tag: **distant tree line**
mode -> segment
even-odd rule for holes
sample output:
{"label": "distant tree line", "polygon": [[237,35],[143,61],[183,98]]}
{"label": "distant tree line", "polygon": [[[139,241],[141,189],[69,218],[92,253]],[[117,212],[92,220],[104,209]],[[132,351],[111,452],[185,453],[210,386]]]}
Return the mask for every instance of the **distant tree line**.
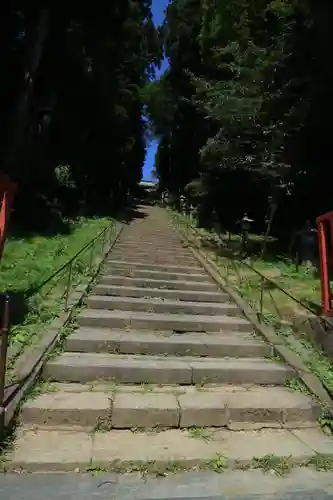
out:
{"label": "distant tree line", "polygon": [[333,4],[327,0],[172,0],[167,9],[165,22],[161,29],[161,37],[170,68],[159,81],[146,83],[144,96],[152,132],[160,140],[155,164],[161,190],[167,189],[175,204],[183,192],[198,208],[202,224],[210,225],[215,213],[223,227],[234,227],[245,212],[255,220],[254,226],[257,230],[264,231],[272,211],[277,210],[271,231],[289,240],[292,231],[308,219],[313,220],[319,214],[333,209],[333,171],[330,164],[332,153],[332,136],[330,126],[333,114],[333,60],[331,56],[330,29],[333,19]]}

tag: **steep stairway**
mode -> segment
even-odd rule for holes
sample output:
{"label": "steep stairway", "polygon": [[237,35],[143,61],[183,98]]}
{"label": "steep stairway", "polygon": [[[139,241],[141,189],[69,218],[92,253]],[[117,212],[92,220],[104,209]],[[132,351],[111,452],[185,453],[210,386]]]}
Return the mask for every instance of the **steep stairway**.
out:
{"label": "steep stairway", "polygon": [[45,391],[25,403],[21,414],[22,425],[19,430],[14,449],[9,457],[8,467],[14,470],[134,470],[173,470],[203,466],[217,470],[226,466],[252,466],[254,460],[274,454],[279,457],[291,457],[296,463],[308,460],[317,453],[332,452],[331,445],[318,427],[319,406],[310,396],[287,389],[288,381],[295,377],[292,368],[276,360],[273,347],[256,336],[251,325],[242,315],[239,309],[200,266],[179,236],[170,226],[166,212],[158,207],[140,207],[141,215],[123,229],[121,236],[109,256],[100,279],[87,300],[87,306],[78,316],[78,328],[68,338],[63,353],[48,361],[44,369]]}

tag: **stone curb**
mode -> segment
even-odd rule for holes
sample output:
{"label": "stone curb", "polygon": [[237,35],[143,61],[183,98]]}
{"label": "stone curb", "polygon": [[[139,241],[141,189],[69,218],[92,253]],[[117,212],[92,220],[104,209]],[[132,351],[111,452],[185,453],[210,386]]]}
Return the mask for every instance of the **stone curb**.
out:
{"label": "stone curb", "polygon": [[207,272],[222,289],[224,292],[228,293],[231,298],[239,307],[248,321],[250,321],[254,328],[268,343],[272,344],[275,350],[280,357],[295,370],[302,381],[312,394],[316,397],[326,406],[333,411],[333,402],[329,394],[322,384],[319,378],[312,373],[302,360],[300,356],[293,352],[286,346],[284,341],[276,335],[273,329],[261,324],[258,320],[256,315],[252,308],[243,300],[237,292],[228,285],[226,281],[221,275],[215,263],[202,252],[196,241],[187,235],[181,230],[174,226],[176,230],[184,241],[188,243],[188,248],[194,256],[201,264]]}
{"label": "stone curb", "polygon": [[147,477],[143,474],[129,474],[123,475],[115,473],[100,472],[96,474],[84,474],[68,475],[64,473],[40,475],[36,474],[24,475],[20,474],[3,476],[0,488],[0,495],[7,500],[45,498],[52,500],[57,500],[65,498],[73,499],[79,495],[81,499],[112,500],[254,500],[282,500],[297,500],[315,498],[319,500],[329,500],[333,492],[331,477],[331,472],[319,472],[305,468],[295,468],[288,476],[269,473],[259,470],[224,471],[222,475],[212,471],[186,472],[180,475],[174,474],[163,474],[163,477]]}
{"label": "stone curb", "polygon": [[45,331],[37,345],[27,346],[17,360],[14,366],[14,376],[15,380],[14,384],[19,386],[5,399],[4,404],[0,409],[0,434],[2,434],[5,427],[9,425],[26,394],[33,386],[40,374],[47,358],[57,343],[60,331],[64,327],[70,322],[75,308],[82,300],[90,289],[90,287],[98,275],[108,255],[118,239],[124,226],[121,224],[113,240],[107,250],[104,254],[95,272],[89,281],[84,284],[79,285],[68,297],[68,311],[62,313],[52,321]]}

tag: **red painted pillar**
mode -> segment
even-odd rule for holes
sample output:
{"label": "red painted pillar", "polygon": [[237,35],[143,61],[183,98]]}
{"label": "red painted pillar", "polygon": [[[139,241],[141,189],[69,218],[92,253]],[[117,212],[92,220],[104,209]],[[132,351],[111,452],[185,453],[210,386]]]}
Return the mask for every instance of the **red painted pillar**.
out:
{"label": "red painted pillar", "polygon": [[333,211],[331,211],[318,217],[316,220],[318,231],[319,252],[320,262],[321,292],[321,297],[322,313],[326,315],[333,316],[332,300],[333,296],[331,291],[329,277],[329,249],[333,247]]}
{"label": "red painted pillar", "polygon": [[4,248],[9,219],[11,211],[12,203],[14,195],[16,191],[16,184],[11,181],[6,175],[0,173],[0,191],[2,198],[1,202],[0,215],[0,258],[2,257],[2,253]]}
{"label": "red painted pillar", "polygon": [[324,314],[328,314],[331,308],[330,305],[330,290],[328,272],[327,246],[326,234],[325,229],[325,223],[322,221],[318,221],[318,234],[319,248],[320,266],[321,288],[321,299],[322,311]]}

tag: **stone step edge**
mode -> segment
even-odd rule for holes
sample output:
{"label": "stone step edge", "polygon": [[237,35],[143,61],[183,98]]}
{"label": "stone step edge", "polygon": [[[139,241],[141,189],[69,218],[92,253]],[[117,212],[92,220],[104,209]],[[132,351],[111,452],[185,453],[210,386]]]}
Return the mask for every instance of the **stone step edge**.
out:
{"label": "stone step edge", "polygon": [[[176,289],[150,288],[138,286],[134,287],[99,283],[93,287],[92,292],[95,295],[104,295],[122,297],[144,297],[146,292],[148,298],[149,297],[154,298],[155,295],[159,296],[163,298],[163,295],[167,297],[179,296],[179,301],[190,300],[182,298],[184,296],[196,298],[195,302],[207,302],[203,298],[210,298],[215,300],[207,301],[211,303],[217,300],[217,304],[230,298],[227,293],[216,291],[207,291]],[[197,300],[199,296],[201,300]]]}
{"label": "stone step edge", "polygon": [[156,297],[128,297],[120,296],[100,295],[96,295],[90,294],[88,298],[88,303],[96,301],[104,302],[111,305],[114,303],[121,302],[129,304],[140,304],[149,306],[150,305],[156,305],[160,306],[162,304],[166,306],[185,307],[193,307],[194,309],[199,308],[215,308],[220,309],[222,315],[224,310],[229,310],[239,311],[238,306],[234,303],[230,301],[220,302],[207,302],[185,301],[181,301],[174,299],[163,299]]}
{"label": "stone step edge", "polygon": [[80,332],[87,335],[91,332],[96,339],[100,334],[102,340],[107,336],[112,339],[112,335],[113,335],[120,339],[125,338],[128,336],[135,337],[141,339],[146,338],[171,339],[175,338],[194,339],[205,339],[210,340],[214,344],[219,342],[219,339],[223,343],[227,341],[234,342],[244,341],[245,342],[252,342],[269,345],[266,341],[252,332],[245,332],[233,330],[229,331],[225,330],[222,332],[210,332],[206,333],[193,331],[188,330],[186,333],[175,333],[173,330],[161,329],[155,331],[148,329],[136,329],[128,328],[125,330],[121,328],[93,327],[88,327],[83,326],[79,327],[76,327],[68,338],[75,335]]}
{"label": "stone step edge", "polygon": [[79,432],[31,430],[22,431],[21,436],[17,439],[14,451],[5,456],[4,467],[5,471],[28,472],[65,471],[86,472],[100,471],[111,472],[140,472],[144,474],[162,475],[180,470],[202,470],[220,472],[230,469],[240,469],[263,468],[263,463],[269,470],[269,458],[276,468],[280,463],[284,470],[298,465],[315,467],[324,457],[333,458],[332,448],[327,445],[327,440],[316,428],[299,430],[272,430],[247,433],[238,433],[221,430],[219,439],[215,435],[213,440],[197,439],[190,435],[188,431],[170,430],[158,433],[143,433],[121,430],[91,434],[86,432]]}
{"label": "stone step edge", "polygon": [[[164,271],[144,269],[133,268],[122,266],[124,267],[117,267],[115,270],[119,276],[138,277],[138,278],[143,277],[155,279],[160,279],[173,280],[174,276],[176,280],[180,280],[184,277],[184,281],[188,281],[205,282],[212,283],[210,276],[203,272],[199,272],[193,273],[190,271],[186,273],[182,273],[174,271]],[[107,267],[105,272],[111,272],[113,268],[111,267]]]}
{"label": "stone step edge", "polygon": [[138,262],[146,263],[154,265],[172,265],[176,262],[180,266],[188,267],[194,264],[196,264],[190,256],[179,255],[179,253],[175,256],[171,255],[165,256],[161,255],[158,251],[149,253],[145,252],[113,252],[108,256],[114,260],[116,259],[120,262],[127,262],[131,263]]}
{"label": "stone step edge", "polygon": [[100,277],[100,284],[103,284],[103,279],[108,281],[113,280],[128,280],[133,283],[138,282],[143,282],[154,285],[159,284],[165,284],[166,286],[170,284],[184,285],[190,287],[196,286],[195,287],[194,291],[196,291],[198,286],[202,287],[205,289],[218,290],[215,284],[208,281],[206,282],[194,282],[183,280],[171,280],[148,278],[134,278],[129,276],[125,276],[113,274],[105,274]]}
{"label": "stone step edge", "polygon": [[193,356],[133,355],[126,355],[103,353],[86,353],[64,352],[59,356],[49,361],[44,367],[43,375],[44,379],[56,382],[90,382],[97,379],[112,380],[116,382],[131,384],[153,383],[166,384],[177,384],[187,386],[209,383],[232,384],[256,383],[260,385],[272,385],[283,386],[293,377],[294,373],[288,365],[274,362],[264,358],[200,358]]}
{"label": "stone step edge", "polygon": [[109,258],[115,260],[122,256],[131,256],[133,259],[136,256],[140,258],[144,256],[155,257],[170,259],[173,261],[178,263],[178,261],[183,259],[189,261],[198,265],[198,264],[188,250],[180,249],[182,250],[173,251],[165,249],[151,248],[145,248],[140,246],[140,248],[134,248],[129,246],[127,247],[114,247],[109,254]]}
{"label": "stone step edge", "polygon": [[[112,354],[104,353],[81,353],[79,357],[77,352],[61,352],[57,357],[47,362],[50,363],[55,363],[59,360],[64,359],[69,359],[68,360],[81,358],[80,363],[86,358],[90,363],[104,361],[110,362],[129,361],[136,361],[140,362],[155,361],[161,363],[160,367],[175,363],[179,363],[179,365],[191,367],[192,363],[204,366],[209,367],[209,364],[214,365],[219,365],[219,369],[227,369],[225,365],[232,363],[238,365],[236,369],[241,369],[243,365],[250,365],[254,367],[263,366],[273,368],[273,367],[290,373],[294,373],[293,369],[288,365],[279,361],[258,357],[249,358],[235,357],[228,357],[220,360],[215,358],[206,357],[184,356],[176,356],[150,355],[151,356],[143,355]],[[90,355],[91,360],[87,359]]]}
{"label": "stone step edge", "polygon": [[170,255],[176,259],[178,254],[188,257],[188,248],[182,245],[178,245],[171,247],[168,245],[149,245],[142,243],[139,244],[137,243],[134,245],[130,243],[118,243],[113,248],[112,252],[116,252],[120,251],[123,253],[151,253],[163,255]]}
{"label": "stone step edge", "polygon": [[125,261],[110,259],[110,258],[104,263],[108,267],[132,267],[140,269],[149,270],[162,270],[166,268],[176,271],[182,270],[189,271],[202,271],[202,268],[193,260],[193,266],[189,266],[174,264],[157,264],[141,262],[131,261]]}
{"label": "stone step edge", "polygon": [[[124,236],[117,242],[119,245],[134,245],[140,247],[140,244],[151,247],[160,246],[164,248],[166,245],[171,249],[185,246],[182,243],[180,238],[174,238],[164,237],[154,238],[149,235],[145,235],[149,237],[142,236],[139,232],[136,237],[132,237]],[[139,243],[138,241],[139,238]]]}
{"label": "stone step edge", "polygon": [[[78,315],[78,319],[86,317],[93,317],[94,319],[99,318],[128,320],[159,321],[161,322],[161,330],[163,324],[168,321],[172,322],[191,323],[199,323],[203,325],[213,323],[222,327],[226,324],[230,324],[230,326],[239,324],[250,327],[251,323],[242,317],[236,317],[224,315],[216,315],[212,316],[199,314],[195,315],[189,314],[176,315],[169,313],[151,313],[139,311],[128,311],[106,310],[100,309],[98,310],[87,308]],[[193,332],[197,331],[195,328]]]}
{"label": "stone step edge", "polygon": [[117,246],[114,246],[109,255],[112,257],[117,254],[124,255],[128,254],[133,255],[144,255],[142,254],[170,257],[176,260],[179,256],[186,259],[190,259],[192,262],[195,261],[192,256],[187,247],[179,247],[176,249],[172,249],[165,247],[157,247],[153,246],[149,247],[145,246],[121,245],[117,244]]}
{"label": "stone step edge", "polygon": [[207,356],[217,358],[233,355],[241,355],[245,357],[259,356],[272,357],[275,352],[273,347],[259,339],[249,334],[242,335],[238,334],[234,335],[225,333],[220,335],[197,334],[193,333],[181,334],[174,334],[165,331],[163,336],[160,332],[126,331],[98,328],[87,328],[81,327],[72,333],[67,339],[65,345],[65,350],[75,352],[104,352],[124,354],[173,354],[177,356],[182,356],[190,354],[194,356]]}
{"label": "stone step edge", "polygon": [[210,345],[267,345],[272,348],[272,356],[274,352],[274,348],[260,338],[250,333],[244,333],[235,331],[220,333],[220,335],[191,332],[179,334],[166,330],[161,331],[137,330],[129,330],[88,327],[79,327],[70,334],[66,340],[73,338],[84,341],[84,340],[103,342],[116,342],[129,341],[146,342],[177,343],[192,343],[196,345],[198,343],[202,344],[207,343]]}
{"label": "stone step edge", "polygon": [[110,254],[119,252],[139,254],[140,253],[157,253],[163,255],[168,255],[173,257],[177,257],[178,252],[182,255],[188,257],[192,257],[189,253],[189,247],[178,244],[173,246],[167,244],[163,244],[158,245],[141,243],[141,238],[140,242],[132,243],[127,242],[123,243],[117,242],[117,245],[114,246],[110,253]]}
{"label": "stone step edge", "polygon": [[133,391],[132,386],[127,392],[122,385],[114,386],[105,384],[105,392],[87,391],[79,392],[61,391],[61,384],[57,384],[60,390],[39,395],[36,399],[29,400],[23,405],[21,417],[24,422],[40,426],[79,426],[102,430],[151,428],[160,429],[164,428],[225,427],[231,430],[257,430],[261,428],[299,428],[316,426],[321,412],[321,406],[309,396],[292,393],[286,389],[268,388],[254,389],[249,391],[225,392],[221,393],[217,390],[190,391],[168,392]]}

